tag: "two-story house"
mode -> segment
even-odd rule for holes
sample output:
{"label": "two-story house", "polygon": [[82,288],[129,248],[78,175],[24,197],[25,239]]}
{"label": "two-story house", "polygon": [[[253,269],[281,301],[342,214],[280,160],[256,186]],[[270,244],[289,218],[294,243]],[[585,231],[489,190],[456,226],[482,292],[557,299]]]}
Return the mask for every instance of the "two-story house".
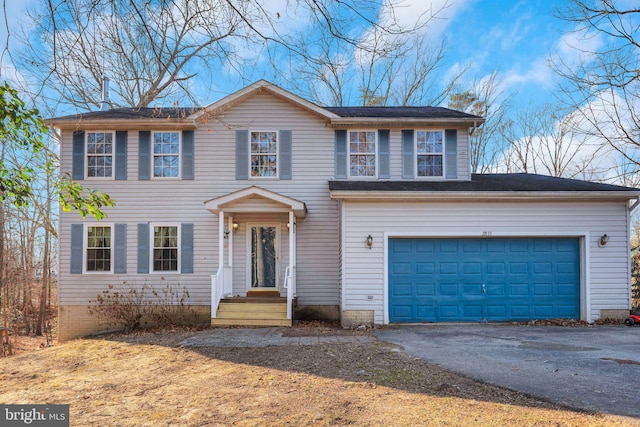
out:
{"label": "two-story house", "polygon": [[468,321],[511,321],[547,318],[594,319],[626,315],[631,305],[629,264],[630,213],[640,196],[637,189],[581,181],[524,174],[475,175],[470,171],[469,134],[484,122],[482,118],[440,107],[321,107],[262,80],[203,108],[132,109],[122,108],[56,118],[47,121],[60,135],[61,168],[88,187],[105,191],[118,203],[101,222],[63,211],[60,216],[59,337],[64,340],[106,329],[86,308],[109,285],[177,287],[189,290],[189,302],[205,320],[217,324],[290,325],[296,313],[341,320],[345,326],[369,323]]}

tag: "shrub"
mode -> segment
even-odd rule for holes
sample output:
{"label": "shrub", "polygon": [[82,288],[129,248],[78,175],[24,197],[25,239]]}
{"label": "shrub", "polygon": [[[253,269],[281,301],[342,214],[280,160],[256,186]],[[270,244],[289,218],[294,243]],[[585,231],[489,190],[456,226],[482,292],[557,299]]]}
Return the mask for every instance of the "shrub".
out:
{"label": "shrub", "polygon": [[95,315],[109,324],[122,327],[127,332],[151,326],[164,327],[171,325],[190,323],[196,320],[196,312],[189,306],[189,292],[184,288],[178,290],[173,286],[168,284],[161,289],[145,284],[141,286],[129,285],[124,281],[120,286],[109,285],[108,289],[99,294],[95,300],[91,300],[88,308],[90,315]]}

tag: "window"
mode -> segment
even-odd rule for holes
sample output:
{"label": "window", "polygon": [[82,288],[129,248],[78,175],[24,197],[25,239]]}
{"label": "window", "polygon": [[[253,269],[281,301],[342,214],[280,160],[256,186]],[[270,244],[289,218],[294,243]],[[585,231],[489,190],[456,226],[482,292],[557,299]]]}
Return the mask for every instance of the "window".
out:
{"label": "window", "polygon": [[168,177],[175,178],[179,177],[180,141],[180,137],[178,132],[153,132],[153,176],[166,178]]}
{"label": "window", "polygon": [[178,249],[179,245],[178,238],[178,226],[153,226],[153,271],[178,271]]}
{"label": "window", "polygon": [[250,159],[251,177],[277,177],[277,148],[278,150],[277,132],[251,132],[250,137]]}
{"label": "window", "polygon": [[349,175],[352,177],[376,177],[376,131],[349,131]]}
{"label": "window", "polygon": [[111,272],[112,268],[112,226],[87,226],[86,263],[86,272]]}
{"label": "window", "polygon": [[87,177],[113,177],[113,148],[114,134],[110,132],[87,132]]}
{"label": "window", "polygon": [[439,177],[443,176],[443,131],[416,131],[416,157],[417,167],[416,169],[418,177]]}

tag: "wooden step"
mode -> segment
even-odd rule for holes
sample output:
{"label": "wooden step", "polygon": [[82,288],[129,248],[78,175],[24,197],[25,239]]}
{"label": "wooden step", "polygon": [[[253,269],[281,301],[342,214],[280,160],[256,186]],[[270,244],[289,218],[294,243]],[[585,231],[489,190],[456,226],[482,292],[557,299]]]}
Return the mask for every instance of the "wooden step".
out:
{"label": "wooden step", "polygon": [[286,320],[287,309],[286,305],[280,304],[245,304],[221,303],[217,312],[217,318],[236,318],[257,319],[261,318],[268,319],[274,319],[285,318]]}
{"label": "wooden step", "polygon": [[280,297],[280,291],[276,289],[251,289],[247,291],[247,298],[252,298],[259,297],[257,298],[266,297]]}
{"label": "wooden step", "polygon": [[258,303],[280,303],[286,305],[287,299],[284,297],[250,297],[252,298],[244,297],[229,297],[221,299],[221,303],[235,303],[239,304]]}
{"label": "wooden step", "polygon": [[243,319],[211,318],[211,326],[276,326],[291,327],[291,321],[287,319]]}
{"label": "wooden step", "polygon": [[285,298],[265,298],[228,298],[221,301],[215,317],[211,319],[211,325],[265,326],[291,326],[291,322],[287,317],[287,303]]}

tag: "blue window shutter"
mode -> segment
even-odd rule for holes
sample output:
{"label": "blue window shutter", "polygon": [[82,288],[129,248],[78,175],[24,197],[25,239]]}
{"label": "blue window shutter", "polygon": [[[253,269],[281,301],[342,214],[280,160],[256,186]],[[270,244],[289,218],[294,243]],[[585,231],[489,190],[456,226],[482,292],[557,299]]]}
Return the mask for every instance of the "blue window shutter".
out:
{"label": "blue window shutter", "polygon": [[193,273],[194,245],[194,225],[191,223],[182,223],[181,226],[181,246],[180,250],[181,264],[181,273]]}
{"label": "blue window shutter", "polygon": [[194,180],[194,131],[190,130],[182,131],[182,180]]}
{"label": "blue window shutter", "polygon": [[83,270],[83,245],[84,237],[83,224],[71,224],[71,246],[70,269],[70,274],[81,274]]}
{"label": "blue window shutter", "polygon": [[73,133],[72,142],[72,180],[83,180],[85,175],[84,165],[85,155],[85,131],[77,131]]}
{"label": "blue window shutter", "polygon": [[414,130],[402,130],[402,178],[407,179],[414,179]]}
{"label": "blue window shutter", "polygon": [[127,224],[115,224],[114,229],[114,273],[119,274],[126,273],[127,246],[126,242],[127,236]]}
{"label": "blue window shutter", "polygon": [[236,180],[247,180],[249,175],[248,171],[249,163],[249,132],[246,130],[236,130]]}
{"label": "blue window shutter", "polygon": [[279,160],[278,164],[279,170],[279,178],[283,180],[288,180],[292,179],[292,130],[281,130],[279,133]]}
{"label": "blue window shutter", "polygon": [[137,273],[149,273],[150,247],[150,225],[147,223],[141,223],[137,225],[138,243],[138,248]]}
{"label": "blue window shutter", "polygon": [[127,180],[127,161],[128,131],[116,131],[115,152],[115,180]]}
{"label": "blue window shutter", "polygon": [[457,129],[445,129],[445,156],[446,178],[449,179],[457,179]]}
{"label": "blue window shutter", "polygon": [[139,131],[139,145],[138,180],[150,180],[151,168],[151,139],[150,141],[151,131]]}
{"label": "blue window shutter", "polygon": [[390,130],[378,130],[378,146],[379,168],[378,177],[384,179],[390,179]]}
{"label": "blue window shutter", "polygon": [[335,130],[335,179],[347,179],[347,130]]}

